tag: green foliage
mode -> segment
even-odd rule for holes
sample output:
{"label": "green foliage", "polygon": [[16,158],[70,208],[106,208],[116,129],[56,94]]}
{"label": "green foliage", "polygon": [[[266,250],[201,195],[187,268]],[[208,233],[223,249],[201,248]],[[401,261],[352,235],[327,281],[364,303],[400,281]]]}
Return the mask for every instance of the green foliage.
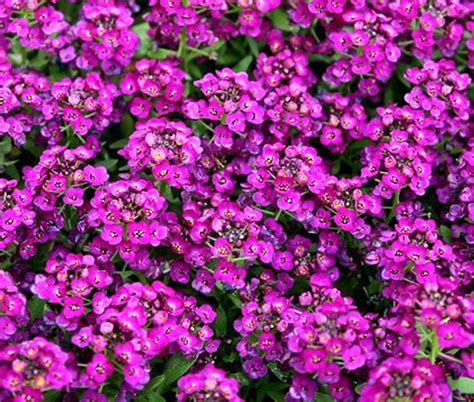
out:
{"label": "green foliage", "polygon": [[456,380],[451,379],[449,382],[453,390],[457,390],[463,394],[471,395],[474,394],[474,379],[467,377],[461,377]]}
{"label": "green foliage", "polygon": [[160,372],[161,374],[153,376],[152,380],[148,383],[144,389],[136,399],[137,402],[153,402],[157,401],[159,402],[167,400],[164,396],[167,392],[171,390],[177,380],[188,372],[191,367],[195,363],[196,359],[186,359],[182,354],[178,353],[171,356],[166,363]]}
{"label": "green foliage", "polygon": [[32,322],[42,317],[44,313],[46,305],[46,301],[39,299],[36,295],[32,297],[31,297],[29,301],[28,302],[28,309],[30,313],[30,322]]}
{"label": "green foliage", "polygon": [[149,27],[148,23],[144,22],[137,25],[133,26],[133,31],[138,37],[140,41],[140,47],[136,55],[137,58],[141,58],[146,56],[151,48],[152,42],[150,36],[147,35],[147,31]]}

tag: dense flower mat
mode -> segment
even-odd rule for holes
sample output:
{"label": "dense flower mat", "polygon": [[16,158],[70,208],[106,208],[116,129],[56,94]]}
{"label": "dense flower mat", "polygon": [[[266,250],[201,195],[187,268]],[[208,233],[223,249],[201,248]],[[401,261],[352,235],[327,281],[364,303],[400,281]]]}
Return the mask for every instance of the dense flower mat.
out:
{"label": "dense flower mat", "polygon": [[472,400],[474,391],[474,124],[472,118],[474,51],[474,2],[466,0],[105,0],[0,0],[0,401],[40,401],[276,401],[448,402]]}

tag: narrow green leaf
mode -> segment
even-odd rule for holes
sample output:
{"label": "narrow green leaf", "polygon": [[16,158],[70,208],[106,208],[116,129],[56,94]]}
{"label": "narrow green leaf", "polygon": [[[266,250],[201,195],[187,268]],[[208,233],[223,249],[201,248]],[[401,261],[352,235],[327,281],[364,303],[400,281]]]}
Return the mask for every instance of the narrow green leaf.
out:
{"label": "narrow green leaf", "polygon": [[283,9],[282,8],[278,8],[272,12],[268,14],[268,15],[274,26],[276,28],[286,32],[294,32],[298,29],[295,27],[290,25],[287,12]]}
{"label": "narrow green leaf", "polygon": [[285,398],[285,394],[283,393],[278,392],[274,391],[267,391],[267,395],[275,402],[284,402]]}
{"label": "narrow green leaf", "polygon": [[160,193],[169,203],[174,204],[179,203],[179,199],[174,196],[172,190],[172,189],[169,185],[164,182],[160,182],[157,186]]}
{"label": "narrow green leaf", "polygon": [[384,92],[383,98],[384,100],[384,105],[386,106],[393,102],[394,100],[394,89],[392,85],[388,85]]}
{"label": "narrow green leaf", "polygon": [[217,314],[216,319],[214,325],[217,335],[225,335],[227,332],[227,318],[226,311],[221,307],[220,306],[217,310]]}
{"label": "narrow green leaf", "polygon": [[231,378],[235,378],[239,383],[241,385],[246,386],[250,385],[250,381],[247,376],[246,376],[242,373],[238,372],[240,373],[231,374],[230,376]]}
{"label": "narrow green leaf", "polygon": [[144,57],[148,54],[147,53],[151,46],[151,38],[147,35],[147,31],[149,27],[148,23],[144,22],[143,23],[136,25],[132,28],[133,32],[137,35],[140,41],[140,47],[136,54],[138,58]]}
{"label": "narrow green leaf", "polygon": [[452,242],[451,231],[452,230],[448,227],[444,225],[440,225],[442,226],[439,226],[438,230],[441,237],[445,242],[450,243]]}
{"label": "narrow green leaf", "polygon": [[195,363],[196,359],[192,359],[188,360],[180,353],[173,355],[167,362],[163,373],[164,379],[156,389],[159,394],[163,394],[167,391],[171,389],[173,384],[181,377],[187,373],[187,372],[192,366]]}
{"label": "narrow green leaf", "polygon": [[10,177],[13,179],[20,180],[20,175],[17,169],[14,165],[10,166],[5,166],[5,173]]}
{"label": "narrow green leaf", "polygon": [[259,54],[259,50],[258,45],[256,41],[249,37],[245,37],[247,41],[252,54],[255,58],[257,58]]}
{"label": "narrow green leaf", "polygon": [[314,402],[334,402],[334,401],[331,396],[327,394],[321,393],[317,392],[314,399]]}
{"label": "narrow green leaf", "polygon": [[270,369],[270,370],[280,381],[285,382],[287,381],[288,377],[287,373],[284,372],[280,370],[275,362],[272,362],[268,364],[268,366]]}
{"label": "narrow green leaf", "polygon": [[116,170],[116,166],[118,162],[118,159],[108,159],[101,162],[99,163],[102,165],[106,168],[108,172],[112,172]]}
{"label": "narrow green leaf", "polygon": [[146,386],[137,398],[136,401],[138,402],[143,401],[143,402],[147,401],[160,400],[161,396],[157,391],[164,382],[166,377],[163,375],[158,375],[153,378]]}
{"label": "narrow green leaf", "polygon": [[116,141],[109,145],[109,148],[112,149],[120,149],[124,147],[127,143],[128,139],[124,138]]}
{"label": "narrow green leaf", "polygon": [[46,302],[36,296],[33,296],[28,302],[28,309],[30,313],[30,322],[32,322],[37,319],[41,318],[43,315],[46,304]]}
{"label": "narrow green leaf", "polygon": [[233,68],[233,70],[238,72],[243,71],[247,71],[249,67],[253,60],[253,56],[251,55],[249,55],[245,57]]}
{"label": "narrow green leaf", "polygon": [[465,394],[474,394],[474,379],[466,377],[461,377],[456,380],[454,380],[450,379],[449,381],[453,390],[457,390],[462,393]]}
{"label": "narrow green leaf", "polygon": [[156,51],[152,52],[148,52],[147,56],[150,58],[154,59],[163,60],[167,58],[171,55],[176,55],[176,51],[171,50],[162,48]]}
{"label": "narrow green leaf", "polygon": [[339,172],[341,164],[341,159],[337,159],[336,162],[335,160],[331,169],[331,174],[335,175]]}
{"label": "narrow green leaf", "polygon": [[[127,140],[127,139],[130,134],[134,131],[135,125],[133,117],[128,113],[125,113],[120,124],[120,132],[122,136],[127,137],[125,140]],[[118,139],[117,141],[111,144],[111,147],[119,141]],[[125,145],[126,141],[122,144]],[[112,148],[115,149],[119,149],[117,148]]]}
{"label": "narrow green leaf", "polygon": [[0,143],[0,152],[3,154],[7,154],[11,152],[12,148],[12,142],[10,137],[4,137]]}

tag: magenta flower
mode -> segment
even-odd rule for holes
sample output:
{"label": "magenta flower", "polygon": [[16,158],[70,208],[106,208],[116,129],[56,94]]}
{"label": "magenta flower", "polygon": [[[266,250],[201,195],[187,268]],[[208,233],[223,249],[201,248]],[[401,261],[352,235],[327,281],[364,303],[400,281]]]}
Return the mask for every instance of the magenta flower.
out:
{"label": "magenta flower", "polygon": [[88,375],[93,382],[97,386],[106,382],[107,380],[112,374],[114,370],[113,364],[109,362],[104,354],[94,354],[93,358],[87,365],[86,370]]}
{"label": "magenta flower", "polygon": [[216,240],[212,249],[213,255],[220,258],[225,258],[231,255],[232,251],[232,248],[226,239],[222,238],[220,238]]}
{"label": "magenta flower", "polygon": [[453,348],[466,348],[470,346],[474,341],[474,336],[470,334],[456,322],[451,322],[453,323],[441,324],[436,328],[436,332],[438,340],[440,347],[448,349]]}
{"label": "magenta flower", "polygon": [[365,364],[365,358],[359,346],[353,346],[346,350],[343,354],[344,366],[349,370],[354,370],[361,367]]}
{"label": "magenta flower", "polygon": [[65,318],[68,319],[72,319],[81,317],[84,313],[84,304],[82,298],[78,297],[66,297],[64,300],[64,306],[63,313]]}
{"label": "magenta flower", "polygon": [[122,242],[123,230],[121,226],[119,225],[105,225],[100,235],[102,239],[106,242],[111,245],[117,245],[121,243]]}

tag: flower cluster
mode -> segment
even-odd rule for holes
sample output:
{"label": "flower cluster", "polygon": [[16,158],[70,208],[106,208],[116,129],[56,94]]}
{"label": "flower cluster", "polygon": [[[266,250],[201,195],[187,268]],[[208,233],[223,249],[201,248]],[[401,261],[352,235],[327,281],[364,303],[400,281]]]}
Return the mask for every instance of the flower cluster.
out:
{"label": "flower cluster", "polygon": [[80,349],[92,348],[94,355],[86,367],[86,372],[82,374],[80,386],[96,389],[107,381],[114,371],[113,365],[105,355],[106,350],[113,351],[115,360],[122,368],[125,382],[134,389],[141,389],[150,379],[150,360],[159,356],[163,357],[180,352],[189,358],[198,356],[204,348],[211,353],[219,344],[212,340],[213,332],[209,325],[215,320],[216,314],[209,305],[198,305],[196,299],[179,293],[161,282],[157,281],[145,286],[140,283],[126,284],[117,288],[114,294],[109,296],[103,291],[96,292],[91,299],[93,319],[76,331],[72,338],[72,343]]}
{"label": "flower cluster", "polygon": [[48,257],[45,268],[45,273],[48,275],[38,274],[35,278],[35,284],[32,291],[42,299],[46,300],[53,305],[57,304],[61,305],[61,311],[56,320],[57,324],[62,327],[69,329],[74,329],[78,327],[79,320],[85,315],[84,297],[90,296],[92,293],[102,289],[110,285],[113,280],[111,274],[113,267],[109,266],[96,266],[94,257],[90,255],[80,255],[70,254],[64,249],[53,250]]}
{"label": "flower cluster", "polygon": [[184,107],[185,116],[191,119],[203,119],[215,122],[224,122],[226,127],[234,133],[243,135],[249,125],[257,125],[262,123],[264,119],[265,111],[259,103],[265,96],[265,91],[258,82],[251,81],[246,73],[236,73],[228,68],[226,68],[221,71],[216,71],[215,75],[210,73],[205,75],[201,80],[195,81],[195,86],[200,89],[207,99],[205,100],[187,102]]}
{"label": "flower cluster", "polygon": [[181,122],[170,121],[166,118],[154,118],[138,122],[125,147],[118,152],[128,160],[128,164],[134,173],[143,171],[151,174],[155,180],[166,183],[177,188],[189,188],[195,181],[192,174],[195,169],[195,163],[200,157],[203,151],[200,138],[193,135],[192,130]]}
{"label": "flower cluster", "polygon": [[[294,285],[288,274],[281,274],[276,277],[270,272],[262,272],[259,282],[255,281],[241,293],[248,301],[242,309],[243,317],[235,322],[235,329],[243,336],[238,345],[239,354],[246,360],[243,366],[248,375],[254,379],[264,376],[268,370],[264,363],[269,364],[275,362],[282,367],[289,366],[297,373],[308,381],[314,374],[321,384],[338,384],[345,389],[345,393],[352,394],[346,377],[342,375],[341,368],[347,372],[354,371],[364,366],[373,367],[378,356],[371,327],[371,316],[364,317],[357,310],[350,299],[342,297],[339,291],[331,286],[330,281],[322,279],[316,274],[311,278],[312,290],[300,294],[297,301],[281,295]],[[263,297],[259,293],[269,285],[275,288],[271,291],[266,291]],[[330,392],[333,397],[337,398],[337,393]]]}
{"label": "flower cluster", "polygon": [[378,116],[368,122],[365,135],[376,143],[365,148],[362,157],[363,164],[362,175],[366,180],[373,180],[378,181],[374,189],[374,194],[387,199],[392,198],[394,193],[407,186],[417,195],[423,195],[430,183],[433,165],[435,165],[438,156],[433,147],[439,140],[436,135],[433,121],[425,116],[423,112],[413,109],[409,106],[399,107],[390,105],[387,109],[381,108],[377,110]]}
{"label": "flower cluster", "polygon": [[212,364],[208,364],[201,370],[196,373],[186,375],[180,378],[178,382],[179,390],[177,396],[177,401],[187,401],[191,399],[208,399],[210,398],[224,401],[239,402],[243,400],[238,397],[238,383],[236,379],[226,377],[225,371],[215,368]]}
{"label": "flower cluster", "polygon": [[473,121],[474,7],[469,1],[221,0],[0,0],[0,400],[8,401],[256,401],[434,401],[469,400],[474,376],[474,125]]}
{"label": "flower cluster", "polygon": [[57,345],[41,337],[36,337],[31,340],[16,344],[7,345],[3,347],[0,356],[0,371],[2,375],[1,387],[2,387],[1,395],[3,400],[19,400],[42,401],[41,395],[42,391],[49,389],[61,390],[63,388],[68,386],[75,378],[76,372],[67,366],[71,363],[71,358],[69,354],[65,352]]}
{"label": "flower cluster", "polygon": [[46,120],[53,120],[58,114],[61,118],[61,129],[71,127],[74,132],[83,137],[91,131],[100,132],[107,128],[111,121],[120,121],[120,116],[113,104],[119,93],[115,85],[108,81],[103,80],[99,74],[93,72],[88,74],[84,79],[80,78],[72,80],[68,77],[58,82],[54,83],[51,89],[52,100],[43,104],[42,111]]}
{"label": "flower cluster", "polygon": [[[166,201],[150,181],[141,180],[127,181],[123,180],[110,183],[97,189],[88,206],[82,211],[80,219],[84,222],[84,230],[88,229],[97,230],[101,239],[115,251],[117,251],[123,260],[135,266],[144,265],[150,262],[147,258],[147,246],[157,247],[167,238],[169,230],[162,222],[162,213],[166,207]],[[142,257],[137,260],[138,254]]]}
{"label": "flower cluster", "polygon": [[3,85],[0,86],[0,136],[9,135],[16,146],[23,146],[27,139],[26,135],[34,132],[38,133],[37,142],[52,145],[58,144],[64,138],[64,133],[70,129],[77,135],[84,137],[90,133],[101,134],[111,123],[120,121],[122,110],[114,104],[119,94],[117,87],[111,82],[104,79],[96,72],[91,72],[84,78],[72,79],[68,77],[50,84],[47,77],[33,71],[22,73],[14,69],[9,69],[5,72],[0,74]]}
{"label": "flower cluster", "polygon": [[0,341],[4,341],[8,340],[16,334],[20,328],[24,327],[29,322],[29,312],[27,308],[27,298],[19,290],[10,274],[4,271],[0,271],[0,336]]}
{"label": "flower cluster", "polygon": [[192,47],[206,47],[215,44],[220,36],[235,35],[235,29],[231,23],[220,21],[229,7],[226,1],[209,2],[200,0],[192,0],[191,2],[173,1],[166,1],[150,0],[151,9],[145,16],[145,20],[149,23],[150,27],[149,35],[153,38],[157,45],[177,49],[179,45],[181,36],[183,37],[187,46]]}
{"label": "flower cluster", "polygon": [[407,80],[414,85],[410,92],[405,95],[405,101],[414,109],[421,110],[425,112],[434,122],[435,127],[439,130],[463,137],[467,137],[469,129],[465,122],[469,119],[469,101],[467,95],[467,89],[471,83],[471,79],[468,74],[460,74],[456,69],[455,63],[449,60],[442,59],[438,62],[429,61],[425,62],[422,69],[414,68],[407,69],[405,76]]}
{"label": "flower cluster", "polygon": [[377,400],[395,400],[398,398],[406,398],[409,400],[421,400],[424,398],[432,398],[436,395],[437,400],[445,400],[450,398],[450,392],[448,384],[443,378],[441,369],[433,364],[428,359],[414,360],[409,358],[403,359],[390,358],[372,372],[368,383],[361,391],[361,401],[366,402]]}
{"label": "flower cluster", "polygon": [[114,0],[101,1],[97,0],[89,0],[82,6],[80,18],[73,28],[75,43],[80,43],[80,47],[77,51],[78,53],[75,63],[77,67],[83,70],[91,70],[98,67],[108,75],[113,75],[117,74],[129,65],[139,45],[138,37],[130,28],[134,21],[131,10],[126,5]]}
{"label": "flower cluster", "polygon": [[[23,146],[27,139],[26,135],[32,131],[35,126],[45,125],[46,120],[43,111],[43,105],[51,99],[50,90],[50,85],[47,78],[36,72],[31,72],[21,73],[8,67],[5,72],[0,72],[0,136],[7,136],[11,138],[16,146]],[[56,138],[59,133],[45,127],[40,133],[53,143],[57,142]]]}
{"label": "flower cluster", "polygon": [[2,8],[2,12],[0,16],[2,34],[12,36],[18,40],[18,44],[22,47],[41,51],[60,58],[64,62],[68,62],[74,55],[74,49],[72,45],[71,28],[70,24],[66,21],[65,16],[61,11],[56,8],[57,1],[48,1],[44,2],[34,1],[14,1],[2,0],[0,4]]}
{"label": "flower cluster", "polygon": [[170,114],[178,109],[183,96],[184,86],[183,84],[184,74],[172,61],[160,61],[145,59],[141,59],[135,63],[135,71],[126,73],[120,83],[121,91],[123,95],[132,95],[133,97],[130,103],[130,113],[134,116],[141,119],[148,117],[152,106],[152,102],[154,101],[155,110],[159,116]]}

